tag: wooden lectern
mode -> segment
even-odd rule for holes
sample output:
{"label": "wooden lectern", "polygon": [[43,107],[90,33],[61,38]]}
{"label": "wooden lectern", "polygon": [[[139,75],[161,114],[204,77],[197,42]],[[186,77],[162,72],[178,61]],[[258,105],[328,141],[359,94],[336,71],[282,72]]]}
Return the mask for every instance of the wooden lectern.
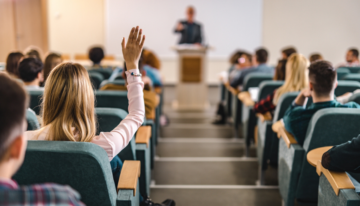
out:
{"label": "wooden lectern", "polygon": [[206,69],[207,63],[206,56],[207,48],[201,46],[193,45],[180,45],[174,48],[178,53],[179,56],[178,61],[178,82],[176,90],[177,94],[177,99],[173,103],[173,108],[180,110],[203,110],[209,107],[208,98],[208,89],[206,79]]}

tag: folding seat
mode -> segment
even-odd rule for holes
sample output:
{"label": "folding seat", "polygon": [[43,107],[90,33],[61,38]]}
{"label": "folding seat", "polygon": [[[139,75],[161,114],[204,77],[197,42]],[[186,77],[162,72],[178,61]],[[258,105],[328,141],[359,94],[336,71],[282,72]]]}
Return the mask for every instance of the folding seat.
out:
{"label": "folding seat", "polygon": [[[118,156],[123,160],[139,160],[141,163],[140,188],[140,193],[144,196],[149,196],[150,191],[151,173],[151,161],[155,155],[155,146],[153,140],[150,139],[151,134],[151,130],[150,126],[141,126],[136,134],[135,139],[134,137],[126,148],[122,150]],[[122,109],[112,108],[95,108],[96,113],[98,121],[98,132],[109,132],[113,130],[113,129],[129,114]]]}
{"label": "folding seat", "polygon": [[335,71],[337,71],[337,78],[338,80],[342,80],[345,75],[346,77],[346,75],[351,73],[349,69],[347,68],[339,68]]}
{"label": "folding seat", "polygon": [[89,72],[89,76],[92,84],[95,90],[98,90],[100,87],[101,82],[104,80],[103,75],[97,72]]}
{"label": "folding seat", "polygon": [[257,151],[257,155],[259,166],[259,176],[260,184],[263,185],[264,183],[264,174],[267,169],[268,161],[273,165],[277,165],[278,161],[278,144],[279,146],[277,135],[272,130],[272,124],[282,119],[286,111],[297,96],[300,92],[290,92],[282,95],[279,100],[274,113],[272,120],[266,120],[264,121],[259,118],[258,121],[258,132]]}
{"label": "folding seat", "polygon": [[[243,133],[244,137],[247,141],[253,137],[254,132],[253,130],[249,132],[252,134],[248,134],[248,121],[249,123],[250,114],[254,116],[251,118],[255,118],[253,111],[251,114],[252,108],[243,104],[242,103],[239,99],[238,97],[234,97],[234,101],[235,105],[233,105],[233,110],[232,112],[234,116],[234,121],[235,131],[238,131],[239,126],[242,121],[243,127]],[[271,80],[273,79],[273,75],[269,74],[257,73],[251,73],[245,77],[243,85],[242,92],[246,92],[249,91],[249,88],[258,88],[263,81]],[[263,96],[259,96],[259,98],[267,97],[266,96],[270,93],[262,93]],[[247,136],[253,134],[249,137]],[[254,121],[254,119],[250,120]],[[277,88],[276,86],[274,89]],[[249,142],[246,143],[249,144]],[[261,93],[260,91],[259,94]]]}
{"label": "folding seat", "polygon": [[342,67],[340,68],[345,68],[349,69],[351,73],[359,73],[360,71],[360,67]]}
{"label": "folding seat", "polygon": [[36,115],[34,111],[29,108],[26,112],[26,116],[27,124],[28,124],[27,127],[27,131],[32,130],[36,130],[40,128],[40,124],[39,123]]}
{"label": "folding seat", "polygon": [[356,90],[356,89],[360,89],[360,82],[355,81],[351,81],[343,80],[342,81],[338,81],[338,85],[336,89],[335,90],[335,96],[340,96],[348,92],[352,92]]}
{"label": "folding seat", "polygon": [[96,99],[95,107],[96,107],[117,108],[125,110],[127,113],[128,111],[128,104],[127,91],[111,91],[105,90],[103,91],[95,91],[95,95]]}
{"label": "folding seat", "polygon": [[109,79],[112,74],[113,70],[112,69],[108,67],[109,68],[97,68],[89,69],[88,71],[89,75],[91,73],[98,73],[102,75],[104,80],[105,80]]}
{"label": "folding seat", "polygon": [[79,192],[81,196],[81,201],[90,206],[109,205],[114,206],[124,205],[139,206],[139,187],[138,178],[140,174],[140,163],[137,161],[125,161],[121,173],[119,182],[117,186],[115,185],[108,157],[104,149],[95,144],[90,143],[65,141],[29,141],[27,147],[25,160],[18,172],[14,175],[13,179],[21,185],[39,184],[52,182],[63,185],[68,185]]}
{"label": "folding seat", "polygon": [[360,82],[360,73],[352,73],[345,75],[343,78],[343,80],[351,81],[355,81]]}
{"label": "folding seat", "polygon": [[43,95],[43,91],[39,90],[29,90],[28,93],[30,97],[29,107],[37,114],[35,115],[39,115],[40,114],[40,110],[41,100]]}
{"label": "folding seat", "polygon": [[293,136],[284,130],[277,135],[282,138],[279,141],[279,162],[278,169],[279,189],[283,200],[286,206],[294,206],[295,200],[300,204],[316,203],[318,199],[318,194],[319,178],[316,173],[316,169],[307,162],[306,157],[307,153],[313,149],[325,146],[340,144],[350,140],[359,134],[358,123],[360,120],[360,109],[338,108],[328,108],[317,111],[310,121],[303,147],[298,144]]}

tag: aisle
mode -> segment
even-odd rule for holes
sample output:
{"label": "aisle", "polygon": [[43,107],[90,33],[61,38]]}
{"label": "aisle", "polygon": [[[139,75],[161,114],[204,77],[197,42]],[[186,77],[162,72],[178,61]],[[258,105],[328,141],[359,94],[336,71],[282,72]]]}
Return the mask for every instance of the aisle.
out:
{"label": "aisle", "polygon": [[[258,165],[255,148],[251,148],[250,157],[244,157],[244,143],[242,138],[238,139],[233,139],[233,131],[231,126],[218,126],[210,124],[214,117],[215,109],[215,98],[212,102],[212,107],[208,111],[202,112],[177,112],[171,109],[169,102],[171,101],[174,88],[165,88],[165,96],[168,95],[164,110],[170,119],[171,124],[167,127],[161,129],[159,141],[157,149],[156,165],[152,175],[151,196],[155,202],[159,202],[167,198],[171,198],[175,200],[178,206],[190,206],[205,205],[209,206],[222,205],[261,206],[259,205],[274,206],[282,205],[277,185],[276,170],[271,170],[267,175],[267,186],[257,186],[256,181],[258,178]],[[209,88],[213,95],[218,95],[217,88]]]}

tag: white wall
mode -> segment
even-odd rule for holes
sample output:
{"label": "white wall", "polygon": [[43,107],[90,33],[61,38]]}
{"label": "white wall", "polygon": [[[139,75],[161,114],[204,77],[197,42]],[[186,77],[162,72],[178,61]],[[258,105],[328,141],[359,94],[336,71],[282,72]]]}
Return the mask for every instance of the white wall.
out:
{"label": "white wall", "polygon": [[60,52],[72,55],[78,53],[82,54],[87,53],[89,47],[93,45],[104,45],[105,41],[105,27],[104,0],[48,0],[49,47],[50,51]]}
{"label": "white wall", "polygon": [[314,52],[319,52],[323,55],[325,59],[330,61],[336,65],[344,61],[346,51],[350,47],[354,46],[360,49],[360,23],[359,25],[360,14],[359,10],[360,6],[360,0],[270,0],[264,1],[263,26],[263,34],[262,32],[263,45],[269,49],[270,53],[270,62],[275,64],[280,55],[280,51],[283,47],[291,45],[295,46],[299,52],[303,54],[307,57]]}

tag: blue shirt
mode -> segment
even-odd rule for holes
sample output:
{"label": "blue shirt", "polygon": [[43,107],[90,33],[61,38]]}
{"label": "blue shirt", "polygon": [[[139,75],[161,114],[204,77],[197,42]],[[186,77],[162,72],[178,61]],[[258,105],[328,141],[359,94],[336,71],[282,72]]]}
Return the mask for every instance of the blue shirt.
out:
{"label": "blue shirt", "polygon": [[146,73],[146,77],[147,76],[151,79],[154,86],[161,86],[163,85],[161,81],[161,77],[160,73],[157,69],[153,68],[152,67],[148,65],[144,65],[143,68],[143,69]]}

